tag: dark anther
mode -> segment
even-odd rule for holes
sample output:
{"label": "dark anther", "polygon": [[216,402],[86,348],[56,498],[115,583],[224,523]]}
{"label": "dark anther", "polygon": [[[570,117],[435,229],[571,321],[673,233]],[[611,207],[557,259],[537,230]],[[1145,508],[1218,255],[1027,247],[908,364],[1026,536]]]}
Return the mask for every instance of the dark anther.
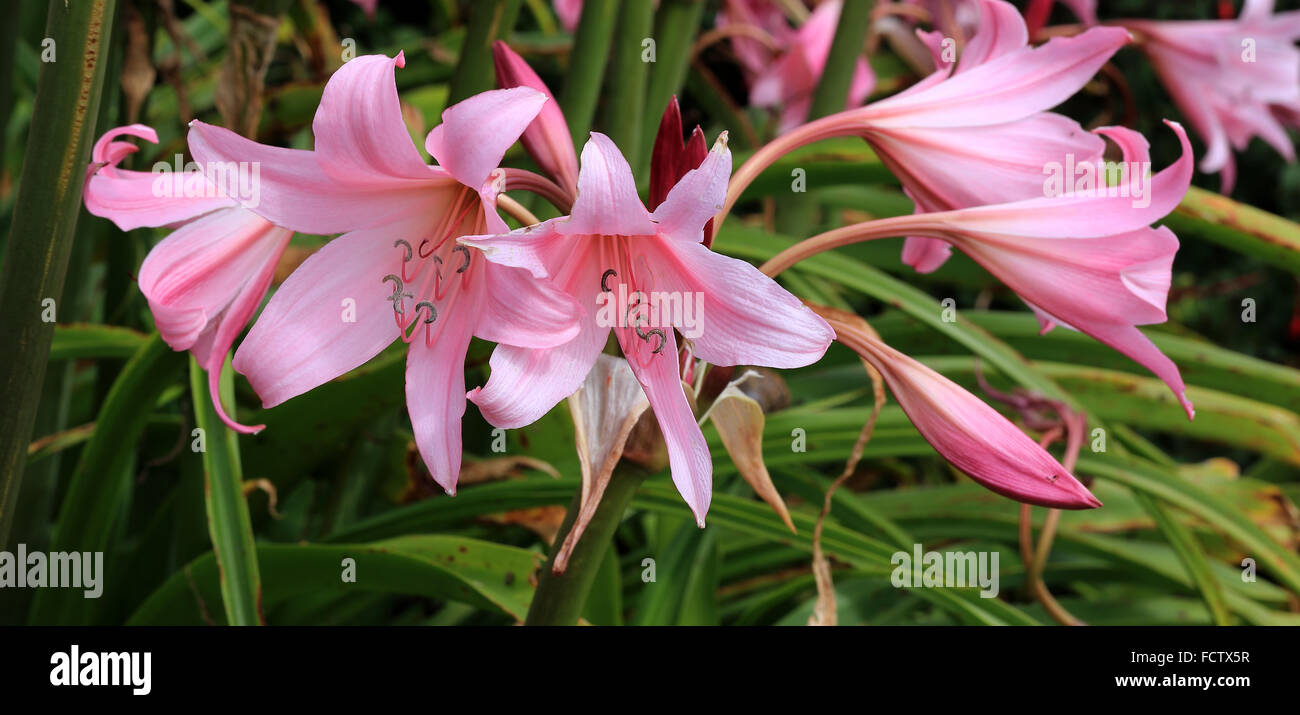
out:
{"label": "dark anther", "polygon": [[611,276],[617,276],[617,272],[613,269],[607,269],[602,276],[600,284],[602,292],[610,292],[611,289],[606,284],[607,279]]}
{"label": "dark anther", "polygon": [[[648,342],[650,336],[657,335],[660,339],[658,345],[652,352],[652,354],[660,354],[666,343],[666,337],[665,332],[661,329],[654,329],[647,332],[643,339]],[[639,327],[638,329],[638,334],[640,334]]]}
{"label": "dark anther", "polygon": [[409,262],[412,258],[413,253],[411,245],[405,240],[399,239],[394,242],[394,247],[402,246],[404,249],[404,255],[403,262]]}
{"label": "dark anther", "polygon": [[386,299],[394,303],[394,310],[399,313],[403,312],[399,307],[399,302],[405,297],[414,297],[409,293],[403,293],[404,284],[401,278],[394,274],[388,274],[383,278],[382,282],[392,282],[394,286],[393,294]]}
{"label": "dark anther", "polygon": [[418,252],[421,259],[425,259],[429,257],[424,251],[425,246],[431,242],[427,238],[422,240]]}
{"label": "dark anther", "polygon": [[462,245],[456,245],[452,252],[461,252],[464,256],[464,263],[457,271],[457,273],[464,273],[469,268],[471,261],[471,255],[468,248]]}
{"label": "dark anther", "polygon": [[417,317],[420,308],[425,306],[428,310],[428,315],[423,322],[426,324],[430,324],[436,321],[438,314],[436,307],[430,301],[422,301],[417,304],[415,310]]}

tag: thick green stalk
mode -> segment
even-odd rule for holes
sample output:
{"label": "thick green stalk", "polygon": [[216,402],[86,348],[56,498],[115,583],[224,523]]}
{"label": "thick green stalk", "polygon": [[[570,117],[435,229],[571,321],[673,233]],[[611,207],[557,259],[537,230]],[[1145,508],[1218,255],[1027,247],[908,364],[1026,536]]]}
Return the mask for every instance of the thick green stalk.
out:
{"label": "thick green stalk", "polygon": [[808,121],[824,117],[844,109],[857,60],[861,56],[870,24],[873,4],[872,0],[844,0],[843,6],[824,70],[812,100]]}
{"label": "thick green stalk", "polygon": [[105,72],[105,57],[116,0],[87,0],[68,4],[52,1],[47,18],[47,36],[55,41],[55,61],[42,64],[14,216],[0,271],[0,335],[5,335],[7,356],[0,373],[0,489],[0,547],[6,545],[43,381],[56,313],[48,312],[61,294],[74,231],[79,214],[84,171],[88,161]]}
{"label": "thick green stalk", "polygon": [[494,67],[491,46],[494,41],[507,37],[515,23],[522,0],[481,0],[472,4],[465,41],[455,70],[450,83],[448,105],[454,104],[478,93],[494,88]]}
{"label": "thick green stalk", "polygon": [[605,78],[610,100],[607,106],[605,126],[611,138],[620,148],[631,166],[637,166],[641,155],[642,128],[645,116],[646,89],[650,63],[643,61],[643,41],[651,36],[655,6],[650,2],[627,2],[620,10],[616,41],[609,75]]}
{"label": "thick green stalk", "polygon": [[[572,552],[565,573],[555,575],[548,564],[544,566],[525,621],[525,625],[575,625],[583,609],[589,592],[605,557],[614,532],[629,504],[647,475],[646,471],[638,466],[625,463],[616,468],[594,516]],[[581,494],[579,490],[555,539],[550,555],[552,560],[567,536],[578,513]]]}
{"label": "thick green stalk", "polygon": [[575,144],[580,150],[585,143],[592,124],[613,38],[615,22],[618,15],[618,3],[613,0],[585,0],[575,35],[567,73],[561,95],[560,103]]}
{"label": "thick green stalk", "polygon": [[[643,120],[641,146],[651,146],[658,129],[658,121],[672,97],[680,91],[685,82],[695,40],[706,3],[699,0],[662,0],[655,20],[655,61],[651,70],[645,108],[646,116]],[[647,175],[650,152],[646,152],[641,164],[632,164],[639,177]]]}
{"label": "thick green stalk", "polygon": [[[197,428],[202,430],[203,444],[202,458],[205,477],[205,497],[209,531],[220,574],[220,587],[228,625],[260,625],[263,621],[260,607],[261,585],[257,555],[247,503],[243,491],[243,476],[237,435],[220,420],[210,397],[207,373],[191,357],[190,364],[190,383]],[[231,371],[226,369],[221,376],[220,396],[224,403],[233,407],[233,383]]]}

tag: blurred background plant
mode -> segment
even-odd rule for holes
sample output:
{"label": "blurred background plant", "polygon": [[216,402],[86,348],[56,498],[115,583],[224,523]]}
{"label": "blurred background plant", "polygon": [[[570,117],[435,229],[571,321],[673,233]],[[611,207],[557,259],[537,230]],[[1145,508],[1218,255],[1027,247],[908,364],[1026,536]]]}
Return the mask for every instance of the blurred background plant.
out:
{"label": "blurred background plant", "polygon": [[[572,421],[564,405],[529,427],[500,434],[469,409],[460,495],[445,497],[423,470],[402,403],[403,359],[397,347],[339,380],[266,412],[241,377],[223,385],[245,422],[265,422],[263,434],[236,439],[215,419],[201,373],[161,342],[134,279],[145,254],[166,230],[118,230],[40,186],[57,168],[76,165],[76,184],[94,138],[113,126],[145,122],[160,136],[122,164],[141,171],[184,153],[189,119],[218,122],[269,144],[310,149],[312,117],[328,75],[353,55],[405,51],[408,65],[396,75],[404,114],[418,148],[446,105],[494,85],[491,42],[505,39],[553,89],[576,138],[595,128],[616,138],[646,185],[652,139],[667,102],[678,96],[686,128],[699,124],[710,139],[727,129],[738,160],[778,130],[778,112],[747,106],[746,81],[732,43],[708,35],[722,2],[585,0],[572,34],[546,0],[379,2],[373,12],[348,0],[74,0],[80,32],[64,11],[36,1],[5,3],[0,60],[0,219],[9,262],[52,239],[66,251],[56,318],[49,349],[6,332],[6,353],[37,356],[45,377],[30,395],[35,414],[15,495],[5,549],[105,551],[105,595],[92,601],[71,590],[0,589],[0,622],[12,623],[505,624],[523,620],[550,546],[580,481]],[[1072,617],[1091,624],[1300,624],[1300,289],[1300,169],[1257,141],[1239,156],[1239,180],[1231,198],[1217,196],[1218,178],[1201,174],[1183,206],[1165,222],[1181,237],[1167,324],[1150,328],[1155,343],[1181,367],[1199,414],[1188,423],[1164,386],[1122,356],[1079,334],[1058,330],[1044,336],[1018,298],[960,253],[933,274],[919,275],[898,261],[901,239],[861,244],[799,264],[780,279],[801,298],[864,315],[883,338],[1017,417],[993,392],[1035,394],[1086,413],[1088,434],[1076,467],[1106,507],[1061,515],[1045,564],[1022,560],[1020,505],[977,486],[937,456],[894,403],[883,407],[865,451],[833,498],[820,543],[833,577],[835,621],[841,624],[1028,624],[1060,621],[1031,583],[1033,572]],[[715,493],[707,530],[700,530],[664,473],[652,474],[635,494],[598,571],[581,616],[593,624],[803,624],[819,604],[811,541],[826,491],[849,457],[872,408],[872,384],[853,352],[835,345],[820,364],[755,380],[764,387],[763,456],[789,520],[753,496],[710,423],[704,427],[715,458]],[[777,163],[751,186],[713,245],[717,251],[760,263],[796,240],[850,222],[911,212],[911,203],[861,140],[837,140],[811,146]],[[1161,118],[1182,119],[1144,56],[1130,47],[1060,110],[1086,125],[1128,124],[1152,140],[1155,166],[1166,166],[1179,151]],[[982,600],[973,589],[900,589],[890,586],[890,555],[919,543],[931,550],[1000,552],[1001,596]],[[879,98],[920,78],[885,36],[891,17],[861,24]],[[1201,19],[1235,15],[1234,3],[1101,0],[1099,16]],[[844,96],[857,54],[832,52],[822,84]],[[45,72],[80,77],[89,66],[93,101],[77,103],[76,83],[36,91]],[[276,284],[327,238],[298,235],[281,261]],[[483,384],[491,345],[474,342],[467,384]],[[845,0],[844,23],[858,22],[872,3]],[[18,415],[23,385],[9,385],[3,410]],[[542,219],[556,215],[549,203],[517,194]],[[11,322],[37,320],[5,294]],[[41,60],[47,36],[60,40],[54,65]],[[535,168],[517,145],[505,165]],[[790,193],[794,170],[805,172],[807,193]],[[49,120],[72,106],[85,122]],[[653,38],[653,63],[645,61],[643,38]],[[814,97],[813,114],[837,106]],[[778,2],[798,20],[801,3]],[[1048,511],[1032,509],[1035,534]],[[1054,23],[1076,21],[1060,6]],[[90,64],[83,47],[103,50]]]}

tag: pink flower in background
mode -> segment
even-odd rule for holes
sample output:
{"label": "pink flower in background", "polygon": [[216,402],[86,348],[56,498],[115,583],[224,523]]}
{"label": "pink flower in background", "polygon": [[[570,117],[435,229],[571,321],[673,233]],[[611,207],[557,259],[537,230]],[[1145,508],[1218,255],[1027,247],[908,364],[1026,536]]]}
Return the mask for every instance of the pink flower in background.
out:
{"label": "pink flower in background", "polygon": [[571,33],[575,31],[579,23],[583,6],[582,0],[553,0],[553,6],[556,14],[561,24],[567,31]]}
{"label": "pink flower in background", "polygon": [[[750,86],[750,105],[781,109],[780,132],[789,131],[807,120],[813,94],[824,70],[842,7],[842,0],[827,0],[819,4],[804,23],[796,30],[789,29],[779,9],[770,4],[743,0],[729,0],[718,18],[719,27],[745,25],[770,34],[774,48],[766,48],[762,42],[742,35],[732,39]],[[856,107],[863,103],[874,88],[875,77],[866,59],[860,58],[856,64],[845,107]]]}
{"label": "pink flower in background", "polygon": [[[723,202],[732,161],[722,138],[699,167],[685,175],[652,214],[640,201],[630,167],[615,145],[603,134],[593,133],[582,154],[578,195],[571,215],[503,235],[464,238],[460,242],[482,249],[489,262],[528,269],[538,278],[549,277],[588,309],[577,338],[551,350],[498,346],[491,357],[491,376],[486,386],[469,396],[493,425],[509,428],[532,422],[578,388],[600,354],[612,327],[664,433],[674,482],[702,526],[711,498],[712,461],[681,382],[675,327],[692,342],[695,356],[717,365],[755,364],[787,369],[811,364],[823,355],[834,335],[825,322],[751,264],[714,253],[701,244],[704,228]],[[605,321],[610,303],[604,294],[638,295],[637,311],[649,305],[656,293],[674,296],[684,304],[702,295],[699,324],[691,327],[672,317],[672,325],[645,323],[645,313],[629,310],[626,320]]]}
{"label": "pink flower in background", "polygon": [[506,89],[523,86],[528,87],[544,94],[547,100],[538,115],[523,133],[521,140],[527,152],[557,184],[571,195],[576,193],[578,161],[571,133],[558,103],[549,89],[526,62],[504,42],[496,41],[493,45],[494,64],[499,88]]}
{"label": "pink flower in background", "polygon": [[986,488],[1013,499],[1036,505],[1068,509],[1096,508],[1102,504],[1053,457],[997,411],[941,374],[881,342],[878,337],[832,315],[828,316],[839,340],[878,369],[902,408],[921,434],[941,456]]}
{"label": "pink flower in background", "polygon": [[[1099,27],[1074,38],[1057,38],[1038,48],[1029,47],[1026,25],[1014,6],[1000,0],[983,0],[977,4],[980,15],[979,28],[953,67],[942,63],[943,37],[935,33],[921,33],[942,69],[903,93],[842,116],[839,121],[857,123],[883,163],[898,177],[920,213],[1011,202],[1043,195],[1044,167],[1052,163],[1092,162],[1101,157],[1105,144],[1068,117],[1046,111],[1078,91],[1128,38],[1125,30]],[[938,269],[952,253],[946,241],[910,236],[904,244],[903,261],[924,274]]]}
{"label": "pink flower in background", "polygon": [[1235,184],[1236,170],[1232,149],[1243,150],[1254,136],[1263,139],[1289,161],[1295,160],[1295,151],[1286,127],[1300,128],[1300,51],[1293,45],[1300,36],[1300,11],[1273,14],[1273,0],[1248,0],[1237,20],[1181,21],[1121,20],[1121,24],[1140,33],[1141,46],[1150,58],[1167,90],[1196,132],[1202,136],[1208,146],[1199,168],[1206,173],[1222,172],[1222,191],[1229,194]]}
{"label": "pink flower in background", "polygon": [[573,300],[519,269],[486,263],[481,255],[455,242],[458,236],[508,230],[495,209],[498,182],[490,179],[506,150],[517,140],[547,99],[526,87],[482,93],[448,108],[425,144],[438,166],[423,161],[403,124],[395,83],[395,68],[405,64],[401,53],[395,59],[372,54],[349,61],[329,80],[313,123],[315,150],[303,151],[258,145],[227,130],[193,122],[189,145],[200,160],[261,162],[262,199],[256,211],[275,223],[318,235],[345,232],[307,259],[279,288],[235,355],[234,368],[245,375],[269,408],[358,367],[399,338],[409,344],[405,391],[416,442],[433,479],[454,494],[461,463],[461,420],[465,407],[464,360],[471,337],[528,348],[554,347],[575,337],[580,309]]}
{"label": "pink flower in background", "polygon": [[293,232],[275,225],[246,209],[199,177],[184,173],[157,173],[123,170],[116,164],[138,149],[133,143],[114,140],[123,134],[158,143],[156,132],[148,126],[136,124],[110,130],[95,143],[82,200],[92,214],[110,219],[124,231],[145,226],[169,226],[178,228],[150,251],[140,268],[139,285],[147,300],[162,338],[176,351],[188,350],[208,373],[210,393],[218,415],[231,428],[247,434],[262,428],[239,425],[226,413],[218,394],[221,369],[234,341],[255,312],[268,291],[277,264]]}
{"label": "pink flower in background", "polygon": [[[1087,186],[1076,185],[1067,193],[1003,204],[880,220],[838,229],[800,243],[763,267],[774,274],[804,257],[844,245],[905,232],[943,239],[955,245],[1031,304],[1047,332],[1057,325],[1083,332],[1143,365],[1168,385],[1190,418],[1195,415],[1177,367],[1136,326],[1165,322],[1173,259],[1180,242],[1167,227],[1151,228],[1151,224],[1170,213],[1187,193],[1193,172],[1191,148],[1182,126],[1169,122],[1183,146],[1181,159],[1147,181],[1144,173],[1127,173],[1127,181],[1108,187],[1104,181]],[[1126,163],[1142,172],[1149,163],[1148,146],[1140,134],[1124,128],[1098,129],[1122,148]]]}

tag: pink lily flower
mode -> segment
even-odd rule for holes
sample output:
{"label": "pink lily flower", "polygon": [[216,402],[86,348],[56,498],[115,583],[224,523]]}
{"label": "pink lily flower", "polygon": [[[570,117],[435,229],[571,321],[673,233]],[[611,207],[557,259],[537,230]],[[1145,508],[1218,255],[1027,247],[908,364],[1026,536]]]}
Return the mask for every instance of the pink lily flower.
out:
{"label": "pink lily flower", "polygon": [[[763,270],[773,275],[808,255],[851,243],[907,233],[941,238],[955,245],[1022,297],[1038,313],[1045,332],[1056,325],[1078,330],[1110,346],[1150,370],[1169,386],[1191,420],[1195,413],[1176,365],[1135,326],[1164,322],[1173,259],[1180,242],[1168,227],[1150,228],[1151,224],[1173,211],[1188,190],[1193,172],[1191,148],[1182,126],[1167,121],[1184,147],[1181,158],[1151,179],[1143,202],[1134,202],[1142,178],[1129,174],[1127,186],[1084,190],[1004,204],[882,220],[837,229],[794,246],[765,265]],[[1129,164],[1149,165],[1148,146],[1140,134],[1121,127],[1097,130],[1117,142]]]}
{"label": "pink lily flower", "polygon": [[[1043,170],[1050,162],[1095,162],[1104,152],[1104,142],[1066,116],[1044,111],[1065,98],[1053,100],[1051,95],[1029,112],[1005,122],[981,125],[954,114],[952,121],[939,126],[912,128],[901,122],[891,122],[889,127],[870,126],[865,136],[883,162],[901,180],[918,214],[1009,202],[1042,195]],[[948,69],[943,61],[943,37],[937,33],[921,33],[922,39],[930,46],[940,71],[921,83],[917,93],[924,95],[931,86],[936,92],[947,77],[956,77],[999,60],[1029,62],[1031,50],[1025,21],[1010,3],[985,0],[971,5],[978,8],[979,27],[954,66]],[[914,236],[906,238],[901,260],[921,273],[930,273],[942,266],[951,254],[950,245],[937,239]],[[1092,38],[1094,54],[1089,56],[1069,94],[1075,93],[1124,42],[1121,32]],[[1040,72],[1058,72],[1056,64],[1078,59],[1068,48],[1059,57],[1040,57]],[[1051,42],[1039,52],[1048,52]]]}
{"label": "pink lily flower", "polygon": [[[1037,48],[1029,47],[1026,27],[1015,7],[1001,0],[980,0],[980,29],[966,46],[956,67],[944,67],[899,95],[809,123],[763,147],[738,172],[728,201],[733,201],[753,177],[776,158],[800,146],[831,137],[861,135],[899,179],[919,214],[1010,202],[1044,195],[1044,169],[1051,164],[1094,162],[1104,152],[1104,143],[1067,117],[1045,111],[1077,92],[1128,38],[1127,32],[1118,28],[1093,28],[1073,38],[1056,38]],[[947,242],[923,237],[908,237],[902,260],[924,274],[938,269],[952,252]],[[940,37],[921,34],[937,50]]]}
{"label": "pink lily flower", "polygon": [[1243,150],[1256,135],[1276,149],[1288,161],[1295,161],[1295,150],[1286,128],[1300,128],[1296,113],[1300,108],[1300,51],[1293,45],[1300,37],[1300,10],[1273,14],[1273,0],[1248,0],[1237,20],[1175,21],[1121,20],[1121,24],[1139,33],[1143,50],[1147,53],[1168,92],[1208,147],[1199,167],[1205,173],[1221,172],[1223,193],[1230,193],[1235,184],[1236,170],[1232,149]]}
{"label": "pink lily flower", "polygon": [[[777,50],[761,60],[757,58],[757,48],[763,46],[754,39],[737,37],[733,42],[741,42],[737,50],[750,85],[749,103],[756,107],[780,108],[781,112],[779,131],[784,133],[804,123],[811,107],[813,93],[823,73],[842,7],[842,0],[827,0],[818,5],[799,29],[772,35]],[[719,17],[720,28],[735,24],[750,24],[771,25],[771,11],[757,10],[742,0],[732,0]],[[856,63],[845,107],[849,108],[861,105],[870,94],[875,84],[875,76],[866,60],[860,57]]]}
{"label": "pink lily flower", "polygon": [[556,14],[561,24],[568,32],[573,33],[576,29],[579,23],[583,7],[583,0],[553,0],[553,6]]}
{"label": "pink lily flower", "polygon": [[136,124],[110,130],[95,143],[82,197],[89,212],[111,220],[124,231],[142,227],[172,226],[178,228],[149,251],[140,269],[139,286],[147,300],[161,336],[175,351],[189,351],[208,374],[211,398],[221,420],[240,433],[255,433],[263,427],[240,425],[226,413],[219,396],[220,374],[233,343],[268,292],[277,264],[293,233],[241,207],[216,187],[185,173],[162,174],[121,169],[117,163],[139,149],[133,143],[115,140],[124,134],[157,143],[157,133],[148,126]]}
{"label": "pink lily flower", "polygon": [[507,230],[494,208],[500,182],[491,179],[505,151],[519,138],[547,98],[525,87],[481,93],[449,108],[427,138],[426,147],[439,166],[425,164],[403,124],[395,83],[395,68],[405,64],[401,53],[397,57],[363,56],[347,62],[328,82],[314,121],[315,150],[303,151],[263,146],[216,127],[194,121],[189,137],[196,157],[261,162],[263,187],[258,213],[280,225],[318,234],[344,233],[307,259],[279,288],[235,355],[234,369],[246,375],[268,409],[363,364],[399,338],[409,344],[405,393],[417,445],[433,479],[454,495],[461,462],[461,419],[465,410],[464,360],[471,337],[529,348],[555,347],[578,334],[576,302],[521,270],[487,263],[478,253],[456,242],[457,236]]}
{"label": "pink lily flower", "polygon": [[[823,319],[750,264],[714,253],[702,245],[703,229],[721,205],[732,163],[723,135],[701,165],[684,176],[652,214],[641,204],[629,164],[608,137],[594,132],[582,153],[578,195],[571,215],[507,234],[462,238],[460,243],[480,248],[490,263],[526,268],[539,278],[548,277],[588,309],[577,338],[561,346],[542,350],[498,346],[490,359],[491,375],[486,386],[469,394],[491,424],[508,428],[533,421],[580,387],[613,330],[649,401],[665,438],[673,480],[702,527],[711,497],[712,465],[708,449],[680,381],[676,328],[691,342],[695,356],[717,365],[757,364],[786,369],[811,364],[823,355],[834,335]],[[664,307],[675,300],[679,306],[700,305],[694,321],[683,320],[685,313]]]}
{"label": "pink lily flower", "polygon": [[788,47],[795,31],[785,13],[777,3],[770,0],[725,0],[715,20],[716,27],[729,32],[731,45],[748,84],[752,85],[753,79],[762,73],[771,65],[774,53],[780,48]]}
{"label": "pink lily flower", "polygon": [[946,377],[880,341],[878,337],[846,320],[838,320],[833,313],[822,311],[836,332],[838,340],[857,353],[879,371],[902,408],[921,434],[941,456],[984,487],[1015,500],[1041,506],[1068,509],[1096,508],[1102,505],[1065,467],[1000,413]]}
{"label": "pink lily flower", "polygon": [[559,186],[571,196],[576,193],[578,160],[570,130],[558,103],[547,86],[525,61],[504,42],[499,40],[493,43],[494,64],[499,88],[506,89],[517,87],[528,87],[544,94],[547,100],[537,116],[524,132],[521,140],[527,152],[537,163]]}

